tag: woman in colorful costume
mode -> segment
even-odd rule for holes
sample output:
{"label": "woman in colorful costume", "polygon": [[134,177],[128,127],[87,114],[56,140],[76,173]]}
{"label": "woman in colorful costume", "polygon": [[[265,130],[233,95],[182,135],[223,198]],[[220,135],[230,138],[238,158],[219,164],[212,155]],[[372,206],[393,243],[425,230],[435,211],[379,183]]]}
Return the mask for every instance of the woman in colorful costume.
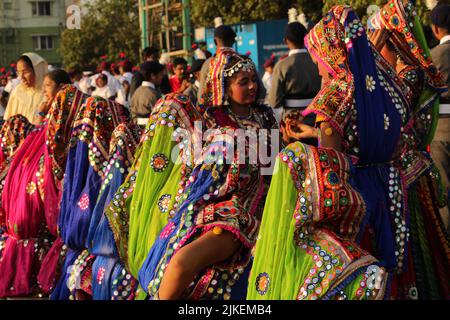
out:
{"label": "woman in colorful costume", "polygon": [[[87,96],[69,85],[58,93],[42,126],[38,126],[29,134],[15,154],[8,171],[2,195],[2,206],[4,221],[1,222],[6,224],[7,238],[0,262],[0,297],[23,296],[42,294],[48,294],[53,288],[59,260],[61,256],[62,243],[57,238],[57,222],[68,143],[74,117]],[[50,250],[52,243],[56,250]]]}
{"label": "woman in colorful costume", "polygon": [[[389,164],[394,152],[400,132],[400,114],[390,94],[399,95],[398,89],[385,69],[377,63],[361,22],[352,9],[346,6],[336,6],[312,29],[305,39],[306,45],[314,60],[318,62],[320,72],[325,84],[305,113],[317,113],[317,129],[301,124],[301,137],[319,137],[320,147],[316,148],[297,142],[289,145],[279,154],[275,173],[266,202],[260,234],[257,243],[247,299],[297,299],[301,300],[332,299],[384,299],[389,278],[384,263],[359,247],[358,236],[368,216],[377,216],[381,225],[390,219],[388,211],[379,205],[387,202],[385,189],[389,184],[389,176],[398,172]],[[383,86],[376,84],[373,79],[383,79]],[[390,119],[390,125],[385,122],[386,116]]]}
{"label": "woman in colorful costume", "polygon": [[[441,184],[439,172],[426,149],[433,138],[439,113],[439,95],[445,88],[445,84],[431,60],[429,51],[419,19],[411,2],[404,0],[389,0],[379,13],[370,19],[370,26],[376,30],[371,37],[375,47],[382,53],[384,60],[379,62],[387,64],[392,74],[404,88],[403,92],[406,102],[402,119],[402,134],[397,153],[396,164],[400,169],[402,181],[402,191],[407,192],[405,209],[406,213],[406,237],[399,228],[395,229],[396,252],[389,252],[392,261],[397,256],[398,261],[394,279],[393,278],[391,297],[395,299],[450,299],[450,277],[448,273],[450,266],[450,242],[438,208],[446,206],[447,198]],[[386,256],[383,248],[373,246],[369,240],[362,244],[377,257]],[[366,233],[374,233],[369,226]],[[381,236],[375,232],[375,237]]]}
{"label": "woman in colorful costume", "polygon": [[180,156],[172,151],[184,136],[177,137],[180,130],[185,129],[190,135],[194,134],[194,121],[201,121],[200,115],[188,99],[182,95],[170,94],[159,100],[154,109],[141,139],[141,143],[135,154],[135,160],[124,183],[120,186],[106,206],[105,213],[101,218],[97,227],[91,225],[90,236],[90,251],[96,256],[92,271],[92,290],[94,299],[143,299],[147,295],[142,290],[138,291],[137,280],[137,271],[144,260],[154,241],[166,223],[173,209],[182,178],[188,175],[190,171],[190,166],[187,162],[183,163],[181,157],[187,147],[179,150]]}
{"label": "woman in colorful costume", "polygon": [[115,128],[120,124],[130,122],[129,113],[124,107],[109,100],[105,100],[97,97],[89,97],[76,116],[73,126],[67,160],[61,205],[61,209],[58,220],[58,225],[61,238],[68,248],[61,276],[57,286],[52,293],[52,299],[69,299],[69,294],[66,284],[70,269],[79,255],[86,247],[86,241],[93,210],[97,201],[103,177],[108,165],[110,140]]}
{"label": "woman in colorful costume", "polygon": [[171,218],[152,247],[139,273],[139,283],[152,299],[225,299],[245,297],[246,285],[246,277],[241,275],[249,264],[252,249],[258,231],[262,205],[267,189],[265,178],[261,172],[262,166],[260,162],[250,163],[248,156],[250,147],[246,145],[245,157],[234,150],[236,138],[234,130],[247,129],[257,136],[265,134],[265,142],[270,141],[270,129],[276,128],[276,121],[270,108],[256,104],[258,90],[256,69],[251,59],[232,53],[220,52],[214,59],[203,94],[206,102],[206,111],[204,115],[208,129],[213,129],[214,133],[208,137],[201,156],[184,187],[175,215]]}

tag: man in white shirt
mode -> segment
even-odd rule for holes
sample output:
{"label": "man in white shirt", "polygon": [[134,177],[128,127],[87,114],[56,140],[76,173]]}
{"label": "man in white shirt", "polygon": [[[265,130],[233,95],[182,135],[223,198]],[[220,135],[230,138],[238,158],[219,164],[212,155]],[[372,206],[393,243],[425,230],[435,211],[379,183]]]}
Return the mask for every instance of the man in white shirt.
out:
{"label": "man in white shirt", "polygon": [[[269,93],[269,104],[273,108],[281,129],[285,143],[290,143],[296,140],[287,136],[285,128],[288,122],[294,125],[303,123],[309,125],[314,126],[315,122],[315,116],[313,115],[303,118],[302,113],[319,91],[321,87],[321,78],[319,74],[317,65],[312,60],[304,45],[304,41],[307,31],[301,23],[297,22],[291,22],[286,28],[284,40],[290,50],[288,57],[278,62],[275,66],[272,78],[271,89]],[[313,145],[318,143],[312,139],[305,139],[305,143]]]}
{"label": "man in white shirt", "polygon": [[275,63],[275,59],[276,58],[272,57],[265,61],[265,62],[263,66],[265,70],[265,72],[262,78],[262,82],[265,88],[267,93],[266,95],[265,104],[269,104],[268,97],[268,92],[269,94],[271,88],[272,82],[273,71]]}
{"label": "man in white shirt", "polygon": [[153,61],[149,62],[144,62],[140,67],[140,71],[145,78],[140,87],[138,87],[131,98],[131,105],[130,110],[133,118],[146,118],[150,115],[155,104],[161,96],[161,93],[158,88],[161,83],[164,73],[165,66],[162,65],[158,62]]}

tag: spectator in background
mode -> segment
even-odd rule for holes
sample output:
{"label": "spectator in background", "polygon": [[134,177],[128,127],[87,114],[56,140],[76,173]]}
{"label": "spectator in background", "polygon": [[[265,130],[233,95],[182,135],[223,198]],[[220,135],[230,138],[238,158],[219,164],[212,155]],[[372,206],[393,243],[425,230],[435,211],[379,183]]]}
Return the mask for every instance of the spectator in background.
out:
{"label": "spectator in background", "polygon": [[83,76],[81,71],[78,67],[74,67],[69,70],[68,74],[70,78],[71,82],[78,90],[82,91],[80,86],[80,82]]}
{"label": "spectator in background", "polygon": [[194,60],[191,67],[190,72],[190,77],[191,86],[184,91],[184,94],[189,97],[191,102],[195,105],[197,104],[199,85],[200,87],[200,72],[205,60],[201,59],[199,60]]}
{"label": "spectator in background", "polygon": [[150,62],[144,62],[140,67],[140,72],[144,75],[144,80],[139,88],[135,92],[131,98],[131,106],[130,110],[133,118],[148,118],[151,112],[153,107],[158,100],[161,96],[161,92],[159,91],[158,87],[161,83],[162,79],[164,75],[164,69],[165,67],[155,60]]}
{"label": "spectator in background", "polygon": [[[3,93],[7,83],[6,77],[4,76],[0,76],[0,97],[4,96],[3,95]],[[0,120],[4,119],[3,118],[4,113],[6,106],[6,104],[3,104],[3,99],[0,98]]]}
{"label": "spectator in background", "polygon": [[19,76],[21,83],[11,92],[4,117],[5,120],[16,114],[20,114],[27,118],[30,123],[38,123],[37,114],[38,107],[44,99],[42,92],[42,86],[44,78],[48,71],[48,64],[42,57],[34,53],[25,53],[17,60],[17,73]]}
{"label": "spectator in background", "polygon": [[116,102],[128,108],[130,107],[130,97],[131,99],[130,91],[130,87],[132,80],[133,75],[131,72],[133,66],[129,60],[123,60],[118,63],[118,70],[120,74],[121,87],[117,94]]}
{"label": "spectator in background", "polygon": [[272,57],[265,61],[264,65],[263,66],[265,70],[265,72],[262,78],[262,82],[267,92],[265,100],[265,104],[269,104],[268,99],[268,94],[270,91],[272,83],[272,79],[273,71],[275,64],[275,58],[273,55]]}
{"label": "spectator in background", "polygon": [[103,74],[99,74],[96,79],[96,89],[92,92],[92,96],[97,96],[105,99],[109,99],[113,98],[114,95],[111,90],[108,84],[109,79],[108,79],[107,75]]}
{"label": "spectator in background", "polygon": [[[284,40],[289,49],[289,53],[288,57],[278,62],[274,68],[271,89],[269,93],[269,104],[273,108],[280,125],[280,129],[283,135],[283,141],[287,144],[296,140],[287,133],[286,127],[291,126],[294,128],[302,123],[313,126],[315,122],[315,115],[310,115],[304,118],[302,113],[319,91],[321,87],[321,80],[317,66],[312,60],[304,45],[304,41],[307,31],[301,23],[297,22],[291,22],[286,27]],[[302,142],[313,145],[318,143],[313,139],[306,139]]]}
{"label": "spectator in background", "polygon": [[183,58],[179,57],[174,59],[173,64],[173,71],[174,75],[169,78],[170,85],[173,93],[181,93],[185,91],[190,85],[188,80],[187,79],[187,61]]}
{"label": "spectator in background", "polygon": [[[441,43],[431,50],[431,56],[434,64],[440,71],[450,90],[450,5],[446,4],[439,4],[430,12],[430,18],[432,25],[432,30],[434,35]],[[448,195],[450,188],[450,112],[450,108],[441,106],[441,110],[440,115],[435,133],[434,139],[431,144],[431,154],[433,159],[440,170],[444,186]],[[441,102],[445,104],[450,104],[450,91],[442,93]],[[442,210],[448,210],[448,207],[441,209],[441,215],[449,215]]]}
{"label": "spectator in background", "polygon": [[0,97],[0,103],[4,106],[5,110],[8,103],[9,97],[14,89],[20,84],[20,80],[17,76],[14,70],[13,71],[7,72],[5,76],[6,76],[6,85],[3,90]]}
{"label": "spectator in background", "polygon": [[[158,49],[155,47],[146,47],[142,52],[142,62],[146,63],[144,62],[158,61],[160,57],[160,53]],[[137,88],[141,86],[142,82],[144,81],[144,77],[142,73],[138,71],[133,74],[130,86],[130,96],[132,97],[137,89]]]}
{"label": "spectator in background", "polygon": [[121,84],[120,83],[109,71],[111,68],[111,64],[108,62],[104,61],[99,64],[99,65],[97,69],[98,72],[99,73],[91,77],[91,86],[97,86],[97,80],[96,82],[97,77],[102,74],[107,76],[107,84],[110,90],[111,96],[115,96],[117,95],[117,91],[121,88]]}
{"label": "spectator in background", "polygon": [[167,94],[171,92],[173,92],[172,91],[170,83],[169,78],[172,68],[171,59],[170,54],[166,53],[163,53],[159,59],[159,63],[165,66],[163,79],[160,86],[160,89],[163,94]]}
{"label": "spectator in background", "polygon": [[78,84],[81,91],[86,94],[90,95],[92,91],[91,88],[90,81],[90,77],[92,74],[92,72],[90,71],[85,71],[82,73],[82,77],[80,80]]}
{"label": "spectator in background", "polygon": [[133,76],[132,71],[133,66],[131,62],[128,60],[124,60],[118,63],[120,64],[118,65],[120,74],[129,84],[130,85],[131,85]]}

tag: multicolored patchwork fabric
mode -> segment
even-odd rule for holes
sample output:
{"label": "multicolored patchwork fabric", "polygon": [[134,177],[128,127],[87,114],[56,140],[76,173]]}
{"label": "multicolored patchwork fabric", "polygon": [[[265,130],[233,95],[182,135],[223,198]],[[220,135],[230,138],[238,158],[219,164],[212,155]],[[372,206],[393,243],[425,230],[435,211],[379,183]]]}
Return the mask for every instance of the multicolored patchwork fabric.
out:
{"label": "multicolored patchwork fabric", "polygon": [[[191,286],[183,293],[183,297],[189,299],[230,299],[234,289],[248,265],[252,248],[256,240],[262,211],[262,203],[268,187],[261,172],[261,163],[250,163],[248,148],[244,158],[240,158],[239,152],[235,149],[237,138],[230,130],[243,129],[254,130],[256,135],[264,129],[268,132],[276,122],[270,109],[263,106],[252,106],[252,116],[247,119],[240,119],[225,108],[210,108],[204,114],[209,128],[216,128],[215,134],[208,137],[203,150],[201,159],[194,169],[184,187],[176,214],[169,222],[150,252],[143,266],[139,272],[139,281],[152,296],[158,291],[165,268],[177,251],[184,246],[217,227],[232,233],[243,245],[231,258],[209,267],[197,274]],[[167,248],[158,256],[159,248]],[[267,140],[270,149],[270,136]]]}
{"label": "multicolored patchwork fabric", "polygon": [[199,110],[202,114],[208,107],[215,106],[219,106],[223,105],[225,96],[225,78],[224,69],[228,64],[232,55],[237,55],[237,52],[230,48],[222,48],[209,62],[209,72],[207,76],[207,80],[200,93],[200,97]]}
{"label": "multicolored patchwork fabric", "polygon": [[61,180],[63,178],[65,162],[67,155],[67,147],[69,143],[76,115],[80,112],[81,107],[88,97],[74,86],[69,84],[64,87],[57,94],[50,108],[44,123],[48,123],[47,134],[47,144],[48,152],[52,160],[54,168],[54,173],[57,178]]}
{"label": "multicolored patchwork fabric", "polygon": [[[177,199],[181,194],[176,193],[181,187],[180,180],[189,176],[193,161],[186,161],[180,166],[173,164],[171,157],[172,148],[178,144],[182,144],[186,149],[179,149],[181,157],[189,147],[183,143],[184,136],[178,134],[184,129],[191,135],[194,131],[194,121],[201,121],[200,115],[186,96],[177,94],[170,94],[159,100],[155,106],[146,128],[141,139],[141,144],[135,155],[135,160],[127,177],[114,196],[110,204],[106,207],[105,214],[108,219],[114,238],[120,259],[133,276],[137,277],[137,268],[145,257],[152,243],[151,236],[146,235],[151,232],[154,237],[158,235],[165,223],[158,229],[159,224],[166,221],[172,213]],[[157,195],[165,189],[168,183],[167,191],[170,189],[170,202],[168,193]],[[159,215],[153,215],[153,208],[158,209]],[[150,193],[155,202],[143,194]],[[151,209],[141,210],[142,205]],[[193,156],[193,152],[191,155],[186,155],[186,160]],[[169,214],[162,215],[160,209]],[[153,179],[147,179],[150,175]]]}
{"label": "multicolored patchwork fabric", "polygon": [[446,86],[441,74],[434,65],[431,59],[430,53],[426,45],[425,48],[422,40],[417,38],[415,32],[416,24],[420,24],[414,5],[410,0],[389,0],[379,12],[378,14],[371,18],[371,25],[391,31],[390,39],[402,55],[402,58],[407,65],[415,66],[419,66],[425,71],[428,84],[435,88],[445,88]]}
{"label": "multicolored patchwork fabric", "polygon": [[[354,86],[353,75],[350,69],[347,51],[347,47],[351,45],[351,28],[348,33],[342,24],[350,7],[339,6],[330,11],[308,34],[305,38],[305,44],[311,54],[318,62],[323,64],[332,76],[332,80],[322,89],[304,113],[305,115],[313,111],[331,123],[338,131],[342,135],[351,115],[350,111],[354,108]],[[359,33],[359,26],[355,31]]]}
{"label": "multicolored patchwork fabric", "polygon": [[437,126],[437,120],[439,116],[439,95],[446,90],[446,84],[440,71],[434,66],[422,26],[411,0],[389,0],[379,13],[372,17],[370,23],[374,29],[384,28],[390,32],[389,40],[393,45],[399,58],[405,66],[395,77],[395,81],[404,83],[407,89],[401,92],[406,98],[411,110],[409,128],[404,129],[410,133],[410,138],[421,151],[425,151],[427,146],[431,143]]}
{"label": "multicolored patchwork fabric", "polygon": [[295,299],[300,300],[333,299],[383,299],[387,284],[387,272],[375,258],[360,248],[356,241],[356,235],[366,212],[365,203],[362,197],[350,184],[351,164],[347,156],[332,149],[316,148],[297,142],[288,146],[278,155],[275,175],[267,199],[261,228],[255,250],[253,267],[250,275],[248,299]]}

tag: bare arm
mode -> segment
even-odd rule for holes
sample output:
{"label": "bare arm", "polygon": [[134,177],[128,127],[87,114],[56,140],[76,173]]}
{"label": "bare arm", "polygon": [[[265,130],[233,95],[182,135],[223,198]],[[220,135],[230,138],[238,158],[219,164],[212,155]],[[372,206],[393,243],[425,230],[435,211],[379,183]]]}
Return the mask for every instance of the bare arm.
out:
{"label": "bare arm", "polygon": [[320,139],[320,147],[332,148],[338,151],[342,151],[342,138],[335,129],[331,126],[329,122],[320,122],[320,129],[304,124],[296,124],[295,128],[299,129],[299,131],[293,129],[292,125],[288,123],[286,130],[289,136],[290,136],[297,140],[312,138]]}

